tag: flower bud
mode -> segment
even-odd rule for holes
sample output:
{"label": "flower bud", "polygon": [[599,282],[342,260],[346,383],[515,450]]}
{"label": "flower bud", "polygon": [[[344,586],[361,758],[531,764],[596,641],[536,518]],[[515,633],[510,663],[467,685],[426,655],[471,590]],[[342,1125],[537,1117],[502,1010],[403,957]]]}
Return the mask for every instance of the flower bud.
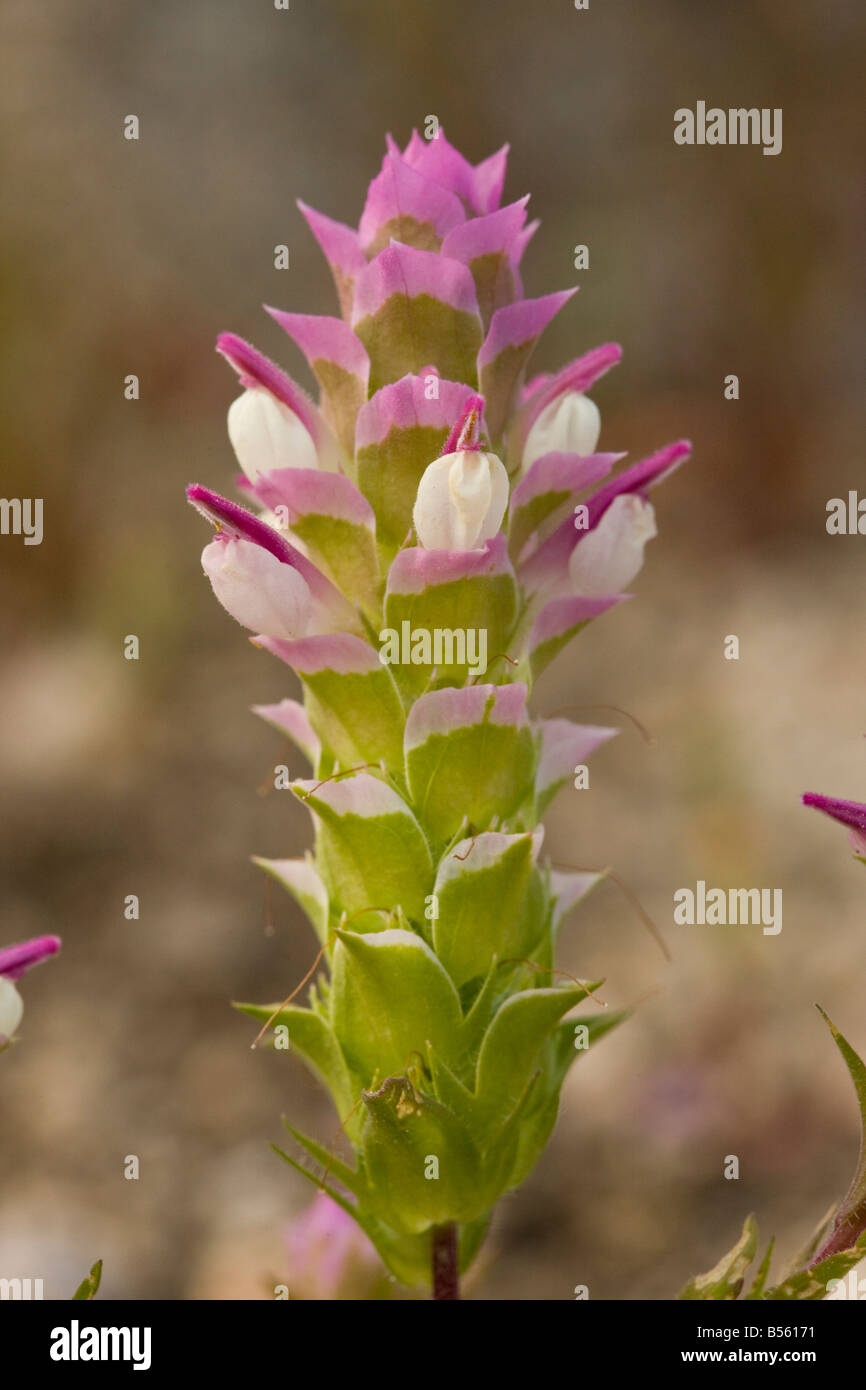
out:
{"label": "flower bud", "polygon": [[594,401],[582,393],[567,390],[543,409],[529,431],[524,448],[523,469],[527,469],[539,458],[550,452],[565,452],[588,456],[594,452],[599,438],[601,427],[600,413]]}
{"label": "flower bud", "polygon": [[428,466],[420,481],[413,513],[414,526],[420,543],[423,548],[457,551],[479,549],[499,531],[507,503],[509,486],[506,471],[498,456],[476,449],[465,449],[441,456]]}
{"label": "flower bud", "polygon": [[615,498],[594,528],[581,539],[572,552],[569,564],[569,573],[573,591],[580,596],[601,596],[621,593],[642,568],[644,545],[657,534],[654,510],[650,503],[633,494],[624,494]]}
{"label": "flower bud", "polygon": [[217,538],[209,543],[202,553],[202,564],[218,600],[233,618],[256,634],[292,640],[305,634],[309,618],[311,599],[307,583],[291,565],[281,561],[261,546],[249,541]]}
{"label": "flower bud", "polygon": [[0,975],[0,1044],[5,1039],[11,1039],[19,1025],[23,1014],[23,1002],[20,995],[12,981]]}
{"label": "flower bud", "polygon": [[247,390],[230,405],[228,413],[228,434],[239,464],[253,483],[259,475],[280,468],[299,468],[316,469],[318,465],[317,452],[311,435],[298,417],[289,407],[263,388],[253,387]]}

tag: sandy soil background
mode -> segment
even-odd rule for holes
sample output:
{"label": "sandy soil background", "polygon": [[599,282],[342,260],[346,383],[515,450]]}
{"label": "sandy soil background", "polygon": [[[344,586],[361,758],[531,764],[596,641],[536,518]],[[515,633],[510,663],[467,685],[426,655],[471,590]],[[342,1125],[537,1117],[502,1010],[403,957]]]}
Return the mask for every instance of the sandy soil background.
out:
{"label": "sandy soil background", "polygon": [[[591,247],[580,295],[549,332],[535,365],[545,369],[612,337],[625,344],[625,363],[598,388],[604,447],[640,454],[683,434],[695,440],[695,459],[656,496],[660,530],[634,600],[592,627],[537,687],[534,706],[619,704],[651,730],[651,746],[622,717],[593,709],[575,717],[624,729],[592,764],[590,791],[564,791],[548,816],[548,848],[558,862],[615,867],[662,930],[674,958],[667,964],[623,894],[607,883],[568,923],[561,964],[585,976],[604,975],[611,1005],[642,1001],[634,1019],[571,1073],[551,1148],[522,1192],[503,1203],[475,1293],[494,1299],[567,1298],[583,1282],[594,1297],[666,1299],[732,1243],[748,1210],[790,1252],[845,1187],[856,1155],[856,1108],[841,1062],[813,1006],[820,1001],[859,1050],[866,1049],[866,880],[838,828],[797,804],[804,789],[866,800],[865,539],[825,534],[826,500],[865,485],[862,414],[864,197],[861,99],[866,13],[852,0],[694,4],[685,0],[570,6],[369,3],[293,1],[289,12],[228,0],[138,4],[10,0],[3,10],[0,146],[7,173],[0,217],[3,495],[45,498],[45,542],[0,541],[0,942],[57,930],[65,953],[27,982],[22,1042],[0,1064],[0,1270],[45,1278],[47,1297],[67,1297],[97,1255],[105,1259],[104,1293],[120,1298],[269,1297],[275,1280],[303,1281],[286,1256],[283,1231],[310,1194],[270,1151],[283,1112],[327,1140],[336,1126],[328,1102],[292,1059],[250,1051],[251,1025],[229,1010],[228,999],[282,997],[312,963],[313,936],[286,900],[266,892],[248,856],[296,854],[310,839],[305,814],[287,795],[259,793],[276,761],[304,767],[246,707],[291,693],[292,676],[252,647],[213,602],[197,559],[205,536],[182,496],[189,480],[228,489],[235,468],[223,427],[234,379],[212,350],[219,329],[241,332],[306,380],[300,357],[258,305],[331,313],[331,281],[293,199],[354,222],[389,128],[403,141],[430,111],[473,160],[511,140],[508,198],[530,191],[543,224],[525,261],[529,294],[573,283],[573,245]],[[696,102],[784,108],[784,152],[675,147],[673,110]],[[674,927],[672,894],[697,882],[783,889],[784,929]],[[125,373],[140,374],[141,401],[123,401]],[[140,636],[141,661],[123,661],[124,634]],[[290,245],[291,270],[273,270],[275,243]],[[121,139],[128,112],[142,121],[137,145]],[[723,376],[740,375],[740,401],[723,400]],[[124,920],[123,898],[140,895],[140,921]],[[740,1180],[723,1179],[726,1154],[740,1156]],[[740,661],[723,659],[726,635],[739,635]],[[140,1181],[123,1178],[127,1154],[140,1156]]]}

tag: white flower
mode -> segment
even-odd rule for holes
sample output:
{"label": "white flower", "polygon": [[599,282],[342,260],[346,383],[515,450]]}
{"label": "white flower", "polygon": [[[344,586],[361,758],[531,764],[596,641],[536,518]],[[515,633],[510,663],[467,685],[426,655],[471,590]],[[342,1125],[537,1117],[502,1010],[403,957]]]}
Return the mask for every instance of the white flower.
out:
{"label": "white flower", "polygon": [[582,537],[571,553],[569,571],[573,593],[583,596],[620,594],[642,569],[645,543],[657,535],[654,510],[651,504],[635,495],[625,494],[614,499],[596,526]]}
{"label": "white flower", "polygon": [[535,460],[550,452],[567,452],[587,456],[595,451],[601,428],[601,417],[596,403],[586,395],[568,390],[543,409],[530,429],[524,448],[523,471],[527,470]]}
{"label": "white flower", "polygon": [[0,1038],[11,1039],[19,1026],[23,1013],[23,1002],[14,984],[7,977],[0,976]]}
{"label": "white flower", "polygon": [[318,468],[318,459],[314,441],[305,426],[289,407],[261,387],[246,389],[231,405],[228,412],[228,434],[239,464],[251,481],[255,482],[259,474],[282,468]]}
{"label": "white flower", "polygon": [[257,634],[290,640],[303,636],[308,626],[311,601],[309,588],[302,576],[290,565],[282,562],[262,547],[252,542],[239,539],[215,539],[206,546],[202,554],[202,564],[219,602],[241,624]]}
{"label": "white flower", "polygon": [[479,450],[462,450],[440,457],[428,466],[420,481],[413,513],[414,524],[419,541],[424,548],[458,551],[480,548],[499,531],[508,499],[509,485],[506,471],[498,456]]}

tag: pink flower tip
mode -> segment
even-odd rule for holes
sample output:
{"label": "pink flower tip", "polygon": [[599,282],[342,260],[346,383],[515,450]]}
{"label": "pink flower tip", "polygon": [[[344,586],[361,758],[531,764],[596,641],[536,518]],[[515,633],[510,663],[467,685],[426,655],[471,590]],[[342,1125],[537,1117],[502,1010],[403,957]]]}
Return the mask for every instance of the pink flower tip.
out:
{"label": "pink flower tip", "polygon": [[862,855],[866,849],[866,805],[841,799],[829,797],[819,794],[807,793],[802,796],[802,804],[817,809],[842,824],[848,827],[853,848]]}
{"label": "pink flower tip", "polygon": [[291,549],[273,528],[242,506],[199,484],[190,484],[186,490],[187,499],[196,510],[213,524],[225,539],[237,539],[249,541],[268,551],[283,563],[290,563]]}
{"label": "pink flower tip", "polygon": [[59,952],[62,943],[59,937],[52,935],[46,935],[0,949],[0,976],[13,981],[20,978],[35,966]]}

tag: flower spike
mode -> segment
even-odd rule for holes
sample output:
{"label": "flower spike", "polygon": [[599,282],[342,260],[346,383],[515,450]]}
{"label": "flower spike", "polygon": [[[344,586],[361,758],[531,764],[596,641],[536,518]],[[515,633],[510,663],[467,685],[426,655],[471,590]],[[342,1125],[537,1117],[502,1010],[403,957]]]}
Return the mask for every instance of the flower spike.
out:
{"label": "flower spike", "polygon": [[293,1141],[318,1170],[279,1150],[293,1169],[328,1192],[311,1228],[341,1234],[354,1221],[398,1280],[448,1298],[481,1246],[496,1202],[525,1179],[547,1143],[579,1031],[592,1045],[626,1015],[598,1013],[597,984],[563,977],[554,964],[557,931],[566,914],[603,875],[556,872],[544,851],[541,814],[615,731],[530,714],[534,680],[588,624],[619,607],[658,524],[646,494],[684,460],[689,446],[679,442],[627,468],[620,452],[600,451],[601,413],[588,393],[622,354],[616,343],[594,348],[555,373],[526,380],[531,356],[545,328],[574,295],[574,288],[527,299],[521,284],[521,259],[538,223],[527,221],[527,197],[502,204],[508,146],[474,164],[429,123],[401,148],[390,136],[354,228],[299,205],[332,270],[341,317],[267,310],[305,357],[319,385],[316,403],[280,368],[234,334],[218,340],[245,389],[229,420],[246,507],[196,484],[188,498],[218,529],[202,560],[219,602],[250,632],[252,643],[293,671],[301,695],[254,706],[256,713],[305,755],[311,773],[286,784],[310,816],[313,851],[256,862],[300,904],[317,938],[316,963],[283,1003],[243,1004],[261,1032],[287,1028],[293,1053],[328,1087],[353,1159],[346,1162],[321,1142],[292,1129]]}

